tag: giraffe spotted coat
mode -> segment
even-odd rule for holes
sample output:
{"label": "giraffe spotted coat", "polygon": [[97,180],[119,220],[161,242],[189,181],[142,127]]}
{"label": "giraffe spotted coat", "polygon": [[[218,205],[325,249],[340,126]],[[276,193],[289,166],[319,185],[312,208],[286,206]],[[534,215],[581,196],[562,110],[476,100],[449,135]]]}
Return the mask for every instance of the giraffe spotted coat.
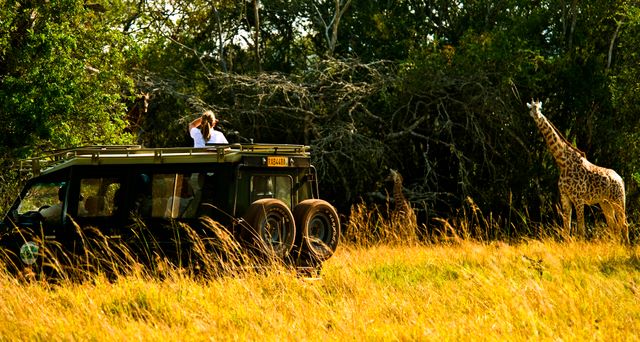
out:
{"label": "giraffe spotted coat", "polygon": [[401,175],[398,171],[391,169],[388,179],[393,180],[393,188],[394,208],[391,214],[391,221],[406,229],[412,230],[417,228],[417,221],[415,213],[409,201],[405,197],[403,193],[403,179]]}
{"label": "giraffe spotted coat", "polygon": [[609,228],[617,230],[622,237],[623,241],[629,242],[625,211],[625,196],[624,183],[621,177],[613,170],[594,165],[586,159],[584,153],[571,145],[541,112],[542,104],[538,101],[527,104],[530,109],[530,113],[543,136],[547,145],[557,164],[560,169],[560,175],[558,183],[561,200],[563,227],[566,231],[571,232],[571,219],[572,207],[576,208],[577,224],[577,229],[580,236],[585,236],[584,211],[584,206],[599,204],[605,216]]}

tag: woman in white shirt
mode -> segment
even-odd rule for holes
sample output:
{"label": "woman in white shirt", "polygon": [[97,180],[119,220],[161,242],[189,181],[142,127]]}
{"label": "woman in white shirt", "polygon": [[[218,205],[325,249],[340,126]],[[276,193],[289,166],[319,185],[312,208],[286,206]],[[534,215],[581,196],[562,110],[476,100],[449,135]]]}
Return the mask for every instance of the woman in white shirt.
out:
{"label": "woman in white shirt", "polygon": [[214,129],[214,128],[218,121],[212,111],[208,110],[203,113],[201,117],[194,120],[189,124],[189,132],[194,141],[194,147],[205,147],[205,143],[216,144],[229,144],[223,133]]}

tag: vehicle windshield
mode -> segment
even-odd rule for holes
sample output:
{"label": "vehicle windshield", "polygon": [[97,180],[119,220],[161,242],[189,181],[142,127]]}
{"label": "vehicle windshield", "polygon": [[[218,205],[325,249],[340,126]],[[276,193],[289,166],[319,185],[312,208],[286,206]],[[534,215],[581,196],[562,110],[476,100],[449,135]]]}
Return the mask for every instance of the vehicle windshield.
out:
{"label": "vehicle windshield", "polygon": [[35,211],[56,205],[60,205],[59,194],[58,196],[59,191],[65,183],[63,182],[49,182],[45,183],[37,183],[33,184],[22,198],[18,207],[18,214],[23,214],[30,211]]}

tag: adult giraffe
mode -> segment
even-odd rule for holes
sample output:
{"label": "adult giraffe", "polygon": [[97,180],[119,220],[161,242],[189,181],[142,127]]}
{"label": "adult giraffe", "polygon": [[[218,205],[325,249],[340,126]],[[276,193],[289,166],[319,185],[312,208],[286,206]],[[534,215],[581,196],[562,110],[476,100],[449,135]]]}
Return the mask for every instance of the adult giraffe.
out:
{"label": "adult giraffe", "polygon": [[629,242],[628,228],[625,212],[625,196],[624,183],[621,177],[613,170],[594,165],[587,160],[584,153],[573,146],[565,139],[555,127],[541,112],[542,106],[541,101],[532,101],[532,103],[527,103],[530,113],[543,136],[547,146],[560,170],[560,175],[558,183],[561,201],[563,224],[565,231],[571,232],[571,220],[572,206],[576,208],[577,224],[577,229],[580,236],[585,237],[584,206],[589,205],[599,204],[603,211],[608,225],[610,229],[615,229],[625,242]]}

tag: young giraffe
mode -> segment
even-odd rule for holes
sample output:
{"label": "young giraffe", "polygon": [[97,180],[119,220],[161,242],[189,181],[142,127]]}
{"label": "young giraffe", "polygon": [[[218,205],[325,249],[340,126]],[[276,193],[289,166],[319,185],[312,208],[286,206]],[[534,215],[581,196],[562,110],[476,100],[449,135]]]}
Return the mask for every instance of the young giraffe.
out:
{"label": "young giraffe", "polygon": [[403,193],[403,179],[400,173],[390,168],[390,173],[389,177],[393,182],[394,209],[392,213],[391,217],[394,222],[398,222],[411,227],[417,226],[415,213],[409,202],[405,197]]}
{"label": "young giraffe", "polygon": [[616,229],[625,242],[629,243],[628,229],[625,212],[625,196],[624,183],[621,177],[613,170],[594,165],[587,160],[584,153],[571,145],[547,118],[543,116],[541,111],[542,105],[538,100],[527,104],[530,109],[530,114],[534,119],[544,139],[560,170],[560,175],[558,184],[560,193],[563,224],[565,231],[571,232],[571,221],[572,205],[576,208],[578,234],[585,237],[584,206],[589,205],[599,204],[603,211],[608,225],[612,229]]}

